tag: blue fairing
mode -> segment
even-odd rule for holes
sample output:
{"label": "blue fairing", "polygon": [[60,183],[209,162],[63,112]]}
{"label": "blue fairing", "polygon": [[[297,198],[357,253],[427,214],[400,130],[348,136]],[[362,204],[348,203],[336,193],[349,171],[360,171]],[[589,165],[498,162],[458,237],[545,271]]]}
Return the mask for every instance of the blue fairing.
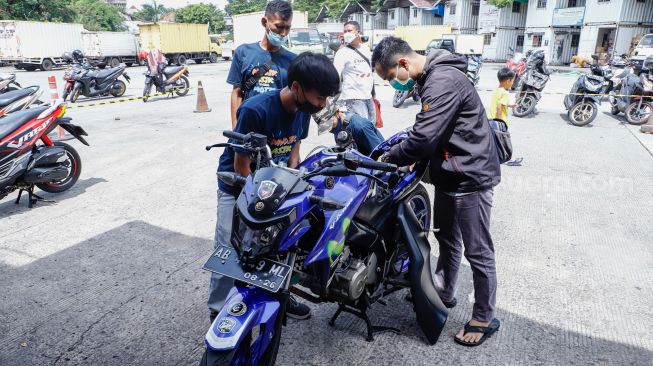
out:
{"label": "blue fairing", "polygon": [[[257,288],[234,287],[231,290],[223,307],[211,326],[205,337],[205,345],[215,351],[223,351],[235,349],[245,337],[256,327],[260,326],[260,334],[268,335],[273,331],[275,322],[280,306],[279,302],[264,290]],[[267,347],[271,337],[260,337],[250,348],[250,352],[255,355],[257,360]],[[229,314],[232,307],[239,303],[245,304],[245,312],[240,315]]]}

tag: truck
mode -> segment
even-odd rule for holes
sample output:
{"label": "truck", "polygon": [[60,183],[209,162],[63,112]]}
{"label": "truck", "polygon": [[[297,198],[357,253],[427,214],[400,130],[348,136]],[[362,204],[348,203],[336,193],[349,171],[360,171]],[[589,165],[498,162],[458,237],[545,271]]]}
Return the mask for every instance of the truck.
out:
{"label": "truck", "polygon": [[85,32],[81,33],[83,46],[82,51],[87,59],[102,68],[108,66],[117,68],[122,62],[128,67],[138,63],[139,42],[137,37],[133,34],[128,32],[114,32],[98,31],[96,32]]}
{"label": "truck", "polygon": [[[243,44],[259,42],[263,37],[265,33],[265,30],[261,23],[261,19],[265,16],[265,12],[261,11],[257,12],[235,15],[232,17],[233,23],[234,45],[235,48]],[[303,39],[307,35],[298,35],[297,31],[292,33],[293,28],[300,29],[308,29],[308,12],[295,11],[294,10],[289,38]],[[312,35],[308,34],[309,40]],[[288,47],[291,48],[292,44]]]}
{"label": "truck", "polygon": [[414,51],[421,54],[425,54],[428,44],[434,39],[442,39],[444,34],[451,34],[451,26],[447,25],[438,25],[420,26],[414,25],[416,26],[398,26],[395,30],[395,35],[408,43]]}
{"label": "truck", "polygon": [[444,34],[442,37],[443,40],[449,40],[453,41],[454,52],[461,54],[468,55],[480,55],[483,53],[484,43],[484,35],[468,34]]}
{"label": "truck", "polygon": [[65,52],[70,52],[76,49],[82,49],[81,34],[84,30],[82,24],[8,20],[0,20],[0,63],[12,64],[18,69],[32,71],[38,68],[44,71],[48,71],[57,66],[62,66],[66,64],[62,57]]}
{"label": "truck", "polygon": [[184,65],[187,60],[191,59],[198,63],[207,60],[212,63],[217,62],[222,55],[222,50],[219,44],[212,42],[208,32],[208,24],[177,23],[161,22],[155,23],[144,23],[138,25],[140,34],[140,46],[145,51],[156,49],[160,50],[168,60],[170,64]]}
{"label": "truck", "polygon": [[647,34],[642,37],[633,51],[631,58],[631,62],[633,63],[633,66],[639,69],[643,68],[644,60],[648,57],[653,56],[653,34]]}

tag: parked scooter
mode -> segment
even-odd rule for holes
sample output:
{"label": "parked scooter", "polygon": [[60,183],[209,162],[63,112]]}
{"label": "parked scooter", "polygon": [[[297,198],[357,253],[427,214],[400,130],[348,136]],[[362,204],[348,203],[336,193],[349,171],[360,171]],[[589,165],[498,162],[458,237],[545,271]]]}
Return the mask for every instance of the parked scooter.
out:
{"label": "parked scooter", "polygon": [[541,49],[534,52],[530,55],[526,64],[526,70],[517,89],[516,105],[513,111],[513,115],[517,117],[523,117],[533,113],[538,102],[541,98],[541,93],[549,79],[550,72],[546,66],[544,53]]}
{"label": "parked scooter", "polygon": [[126,88],[126,84],[122,81],[117,79],[121,76],[129,83],[131,79],[125,71],[126,67],[122,66],[115,68],[109,68],[104,70],[100,70],[84,65],[74,73],[70,75],[75,82],[70,95],[70,102],[75,103],[81,94],[88,97],[111,95],[118,97],[124,95]]}
{"label": "parked scooter", "polygon": [[251,133],[244,135],[228,131],[223,133],[231,142],[213,145],[206,148],[231,146],[250,153],[257,165],[269,161],[247,178],[234,173],[218,173],[219,179],[233,185],[244,186],[236,204],[231,241],[233,247],[218,246],[203,268],[236,280],[221,310],[213,322],[205,337],[206,350],[200,365],[221,366],[248,365],[273,366],[280,348],[285,315],[291,292],[309,301],[335,303],[339,305],[329,324],[334,325],[341,312],[351,313],[364,320],[367,327],[366,340],[372,341],[376,332],[394,328],[373,326],[368,316],[371,305],[401,289],[410,289],[417,322],[430,345],[436,343],[447,319],[448,313],[432,281],[429,260],[431,250],[427,235],[431,227],[431,208],[428,193],[420,181],[429,166],[427,161],[418,162],[412,171],[374,160],[409,135],[406,129],[379,145],[369,158],[342,146],[322,148],[308,157],[295,169],[274,165],[265,136]]}
{"label": "parked scooter", "polygon": [[522,53],[514,53],[514,49],[511,47],[509,47],[510,52],[512,52],[507,55],[511,57],[509,57],[506,63],[506,67],[513,70],[515,73],[515,77],[512,88],[510,89],[515,90],[520,83],[521,79],[523,75],[526,70],[526,56]]}
{"label": "parked scooter", "polygon": [[571,123],[576,126],[585,126],[593,121],[597,115],[599,106],[601,103],[602,95],[612,90],[613,86],[611,79],[614,74],[610,66],[600,66],[598,63],[598,55],[592,55],[594,62],[590,67],[590,73],[580,75],[572,87],[570,93],[564,99],[564,105],[568,112],[568,118]]}
{"label": "parked scooter", "polygon": [[35,186],[46,192],[57,193],[70,189],[76,182],[80,175],[82,166],[80,156],[72,146],[62,142],[52,142],[47,135],[58,125],[86,145],[89,145],[83,137],[88,134],[80,127],[70,123],[71,119],[63,116],[67,106],[60,100],[49,105],[41,106],[12,113],[0,118],[0,199],[4,197],[13,191],[19,190],[18,203],[24,190],[28,193],[29,207],[43,198],[34,193]]}
{"label": "parked scooter", "polygon": [[397,108],[403,105],[404,101],[407,99],[412,97],[413,101],[418,102],[420,99],[420,97],[417,90],[417,84],[414,88],[409,91],[402,91],[396,90],[393,99],[393,107]]}
{"label": "parked scooter", "polygon": [[177,66],[167,66],[165,62],[161,62],[156,66],[157,72],[156,74],[148,70],[145,74],[145,85],[143,93],[143,102],[147,102],[149,98],[152,87],[153,85],[157,93],[166,93],[169,95],[176,94],[179,96],[184,96],[189,92],[190,84],[187,77],[189,73],[187,65]]}
{"label": "parked scooter", "polygon": [[16,90],[22,88],[20,84],[16,81],[16,75],[14,74],[0,74],[0,93],[3,93]]}
{"label": "parked scooter", "polygon": [[649,117],[653,112],[653,56],[646,59],[643,64],[641,71],[634,69],[635,73],[628,74],[614,90],[611,94],[609,98],[612,108],[612,114],[616,115],[621,112],[625,114],[627,122],[634,125],[640,125],[646,123]]}
{"label": "parked scooter", "polygon": [[480,73],[482,65],[482,60],[480,55],[467,55],[468,63],[467,73],[466,74],[468,78],[472,83],[475,87],[477,85],[480,79]]}
{"label": "parked scooter", "polygon": [[0,117],[15,112],[26,109],[34,104],[43,104],[37,99],[42,95],[43,91],[37,86],[33,86],[22,89],[15,90],[0,94]]}

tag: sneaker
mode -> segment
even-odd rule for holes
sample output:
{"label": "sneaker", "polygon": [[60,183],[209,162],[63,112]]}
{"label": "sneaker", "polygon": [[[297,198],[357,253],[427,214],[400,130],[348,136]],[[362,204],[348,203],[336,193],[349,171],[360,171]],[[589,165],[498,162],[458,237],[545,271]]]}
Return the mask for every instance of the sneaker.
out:
{"label": "sneaker", "polygon": [[296,319],[306,319],[310,318],[311,314],[311,309],[307,305],[299,303],[295,298],[291,296],[288,303],[287,308],[287,316]]}

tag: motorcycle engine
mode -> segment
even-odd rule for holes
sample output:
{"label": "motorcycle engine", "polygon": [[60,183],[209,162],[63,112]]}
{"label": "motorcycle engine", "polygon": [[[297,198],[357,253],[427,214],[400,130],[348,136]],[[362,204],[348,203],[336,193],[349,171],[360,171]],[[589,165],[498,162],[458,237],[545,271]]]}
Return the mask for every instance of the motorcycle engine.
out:
{"label": "motorcycle engine", "polygon": [[333,279],[329,289],[332,294],[345,299],[352,300],[356,300],[362,295],[366,285],[373,285],[376,281],[376,274],[375,270],[377,266],[376,254],[372,253],[366,261],[352,256],[348,253],[348,248],[346,248],[346,252],[335,271]]}

